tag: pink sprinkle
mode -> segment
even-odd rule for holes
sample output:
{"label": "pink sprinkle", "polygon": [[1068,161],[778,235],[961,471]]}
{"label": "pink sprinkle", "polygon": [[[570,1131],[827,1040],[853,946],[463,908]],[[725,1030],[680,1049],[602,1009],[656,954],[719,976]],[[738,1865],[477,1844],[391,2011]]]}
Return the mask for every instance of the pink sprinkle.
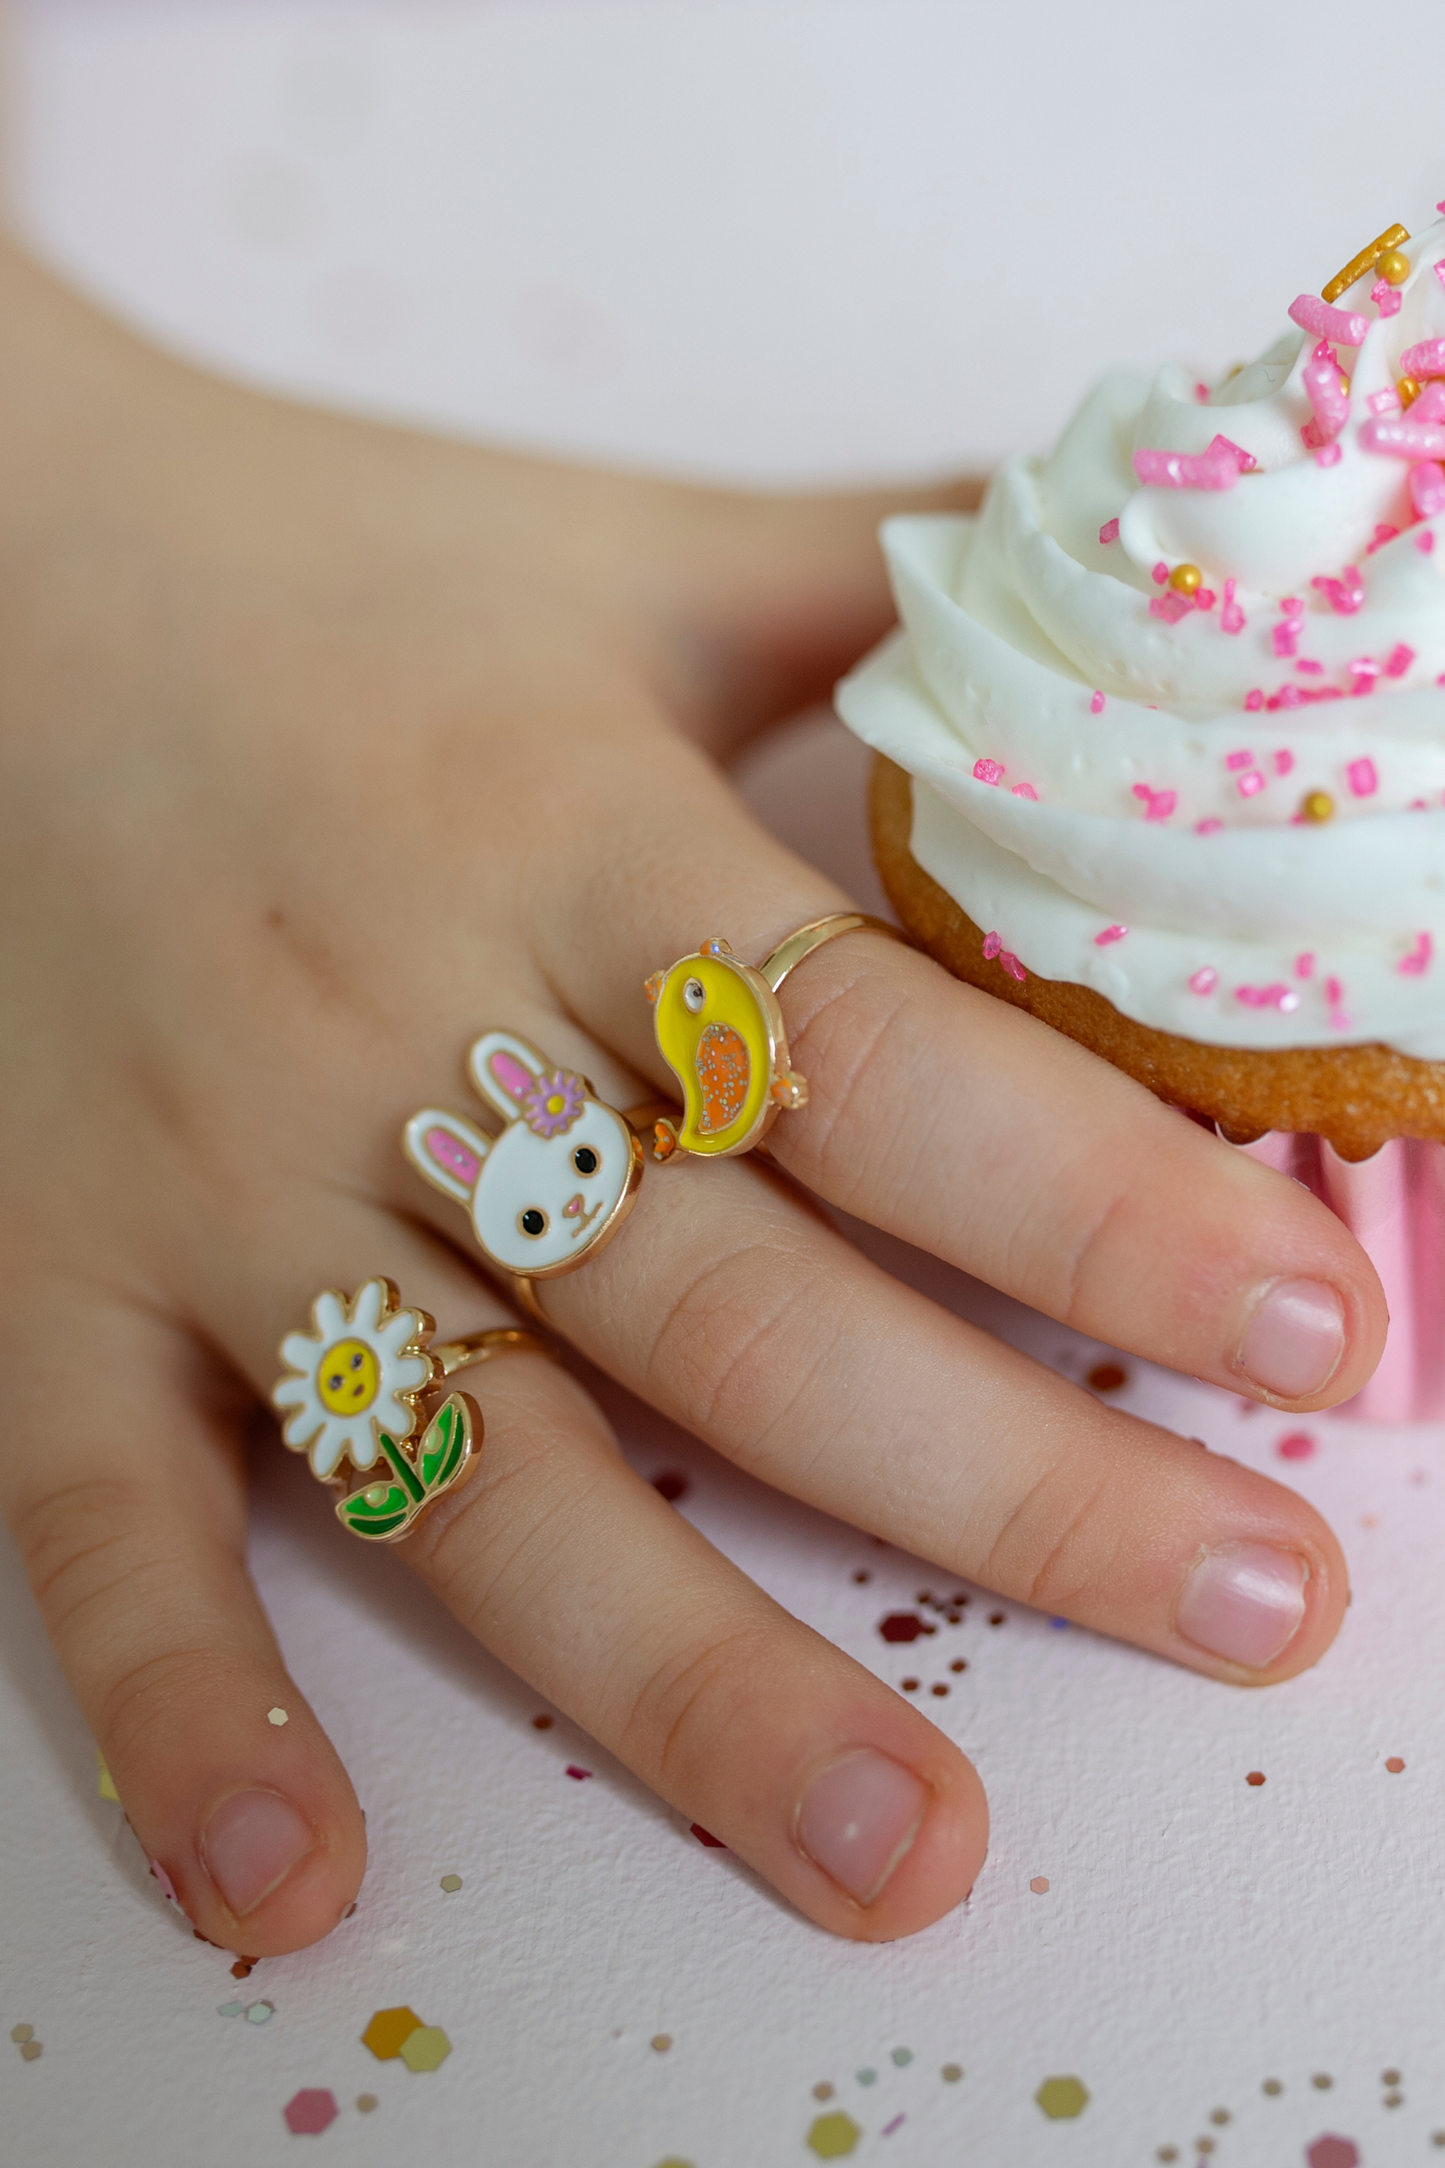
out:
{"label": "pink sprinkle", "polygon": [[1417,935],[1415,949],[1398,963],[1397,970],[1402,974],[1415,976],[1423,974],[1430,964],[1433,954],[1432,935],[1427,931]]}
{"label": "pink sprinkle", "polygon": [[1174,625],[1191,612],[1192,602],[1184,596],[1172,590],[1152,599],[1149,605],[1149,614]]}
{"label": "pink sprinkle", "polygon": [[1216,434],[1207,448],[1206,456],[1215,457],[1226,452],[1235,459],[1241,473],[1252,471],[1258,465],[1255,457],[1237,444],[1220,434]]}
{"label": "pink sprinkle", "polygon": [[1347,670],[1352,679],[1351,696],[1356,697],[1372,693],[1381,672],[1379,664],[1369,657],[1359,657],[1347,664]]}
{"label": "pink sprinkle", "polygon": [[1378,787],[1377,771],[1371,758],[1364,756],[1350,763],[1347,768],[1347,776],[1352,793],[1361,798],[1373,795]]}
{"label": "pink sprinkle", "polygon": [[1372,554],[1387,543],[1396,538],[1400,530],[1395,526],[1382,523],[1375,526],[1372,539],[1367,545],[1365,554]]}
{"label": "pink sprinkle", "polygon": [[1300,439],[1308,450],[1319,450],[1324,448],[1327,441],[1319,421],[1313,417],[1299,428]]}
{"label": "pink sprinkle", "polygon": [[1006,951],[1001,951],[999,958],[1002,967],[1009,976],[1019,983],[1023,983],[1027,976],[1025,968],[1016,956]]}
{"label": "pink sprinkle", "polygon": [[1162,586],[1167,584],[1169,579],[1169,566],[1162,560],[1154,565],[1151,571],[1151,577],[1155,584]]}
{"label": "pink sprinkle", "polygon": [[1416,658],[1415,651],[1402,641],[1394,647],[1385,663],[1385,674],[1392,678],[1400,678],[1406,674]]}
{"label": "pink sprinkle", "polygon": [[1254,756],[1252,752],[1240,749],[1225,755],[1225,767],[1230,773],[1254,766]]}
{"label": "pink sprinkle", "polygon": [[1296,957],[1294,967],[1295,975],[1302,979],[1308,979],[1313,976],[1316,964],[1316,958],[1314,952],[1303,952]]}
{"label": "pink sprinkle", "polygon": [[1246,798],[1256,795],[1266,787],[1266,778],[1257,770],[1252,770],[1238,777],[1237,787],[1239,794]]}
{"label": "pink sprinkle", "polygon": [[1095,690],[1092,695],[1090,703],[1090,712],[1096,715],[1104,711],[1105,703],[1105,696],[1101,690]]}
{"label": "pink sprinkle", "polygon": [[1146,784],[1138,783],[1132,786],[1133,795],[1145,803],[1147,821],[1162,821],[1168,819],[1177,806],[1177,792],[1171,789],[1156,791]]}
{"label": "pink sprinkle", "polygon": [[989,932],[985,937],[982,947],[982,954],[985,960],[992,960],[999,955],[1002,949],[1002,943],[1000,935],[996,932]]}
{"label": "pink sprinkle", "polygon": [[1445,468],[1437,462],[1418,462],[1411,465],[1408,478],[1412,507],[1419,518],[1431,518],[1445,509]]}
{"label": "pink sprinkle", "polygon": [[1291,619],[1274,625],[1271,636],[1274,653],[1280,657],[1292,657],[1296,654],[1301,633],[1300,621]]}
{"label": "pink sprinkle", "polygon": [[1276,774],[1284,777],[1292,771],[1295,765],[1295,757],[1290,749],[1282,748],[1276,750],[1271,757]]}
{"label": "pink sprinkle", "polygon": [[1431,554],[1435,547],[1435,535],[1433,530],[1427,528],[1418,533],[1415,539],[1415,545],[1422,554]]}
{"label": "pink sprinkle", "polygon": [[1210,835],[1221,831],[1225,825],[1221,819],[1214,817],[1210,817],[1202,820],[1195,825],[1195,833],[1202,836]]}
{"label": "pink sprinkle", "polygon": [[1422,341],[1406,349],[1401,356],[1400,368],[1403,375],[1420,379],[1445,376],[1445,338],[1437,337]]}
{"label": "pink sprinkle", "polygon": [[1312,586],[1324,595],[1336,614],[1355,614],[1363,604],[1365,591],[1359,570],[1354,566],[1346,566],[1341,580],[1337,580],[1326,576],[1317,576],[1311,581]]}
{"label": "pink sprinkle", "polygon": [[1319,448],[1336,438],[1349,415],[1349,401],[1342,384],[1340,371],[1332,354],[1327,358],[1313,358],[1302,371],[1302,383],[1313,409],[1313,421],[1301,432],[1310,448]]}
{"label": "pink sprinkle", "polygon": [[1402,305],[1402,295],[1384,279],[1379,279],[1371,290],[1370,297],[1377,307],[1381,318],[1389,318],[1398,313]]}
{"label": "pink sprinkle", "polygon": [[1332,307],[1313,295],[1301,294],[1288,310],[1289,318],[1305,330],[1314,332],[1320,337],[1353,347],[1361,346],[1369,328],[1369,320],[1361,314]]}
{"label": "pink sprinkle", "polygon": [[1276,1450],[1279,1456],[1288,1460],[1302,1460],[1311,1457],[1315,1451],[1315,1441],[1308,1433],[1297,1432],[1288,1434],[1277,1442]]}
{"label": "pink sprinkle", "polygon": [[1322,468],[1333,467],[1339,463],[1343,455],[1341,446],[1337,441],[1323,447],[1315,453],[1315,463]]}
{"label": "pink sprinkle", "polygon": [[566,1766],[565,1774],[570,1778],[579,1781],[585,1780],[593,1776],[593,1772],[578,1765],[572,1764]]}
{"label": "pink sprinkle", "polygon": [[151,1874],[157,1881],[166,1900],[171,1903],[179,1903],[178,1896],[172,1881],[164,1865],[158,1860],[153,1859],[149,1862]]}
{"label": "pink sprinkle", "polygon": [[1410,408],[1411,418],[1418,422],[1438,423],[1445,420],[1445,382],[1437,379],[1426,383]]}
{"label": "pink sprinkle", "polygon": [[1244,705],[1245,711],[1256,712],[1263,708],[1265,696],[1261,689],[1256,688],[1251,690],[1245,695]]}
{"label": "pink sprinkle", "polygon": [[980,758],[975,764],[972,772],[975,779],[991,786],[997,786],[1005,773],[1004,767],[999,763],[989,758]]}
{"label": "pink sprinkle", "polygon": [[1244,1004],[1256,1008],[1275,1007],[1288,1014],[1300,1006],[1300,996],[1287,986],[1280,983],[1274,983],[1266,987],[1239,986],[1235,990],[1235,998]]}
{"label": "pink sprinkle", "polygon": [[1445,454],[1445,427],[1437,422],[1422,421],[1406,416],[1402,418],[1373,418],[1361,425],[1357,438],[1365,450],[1409,460],[1438,458]]}
{"label": "pink sprinkle", "polygon": [[1099,540],[1102,545],[1109,545],[1119,540],[1120,522],[1118,517],[1114,517],[1102,525],[1099,531]]}
{"label": "pink sprinkle", "polygon": [[1338,1007],[1343,998],[1344,989],[1341,981],[1335,977],[1328,977],[1325,982],[1324,990],[1327,1002],[1333,1007]]}
{"label": "pink sprinkle", "polygon": [[901,2127],[907,2118],[905,2112],[900,2112],[881,2129],[880,2135],[884,2136],[891,2135]]}
{"label": "pink sprinkle", "polygon": [[1322,675],[1324,671],[1324,664],[1315,658],[1304,657],[1297,660],[1295,666],[1296,670],[1302,674],[1311,675]]}
{"label": "pink sprinkle", "polygon": [[1196,609],[1207,612],[1213,608],[1217,599],[1215,591],[1206,587],[1202,587],[1195,592],[1193,600]]}
{"label": "pink sprinkle", "polygon": [[1026,800],[1037,802],[1037,792],[1029,782],[1022,782],[1012,787],[1012,794]]}
{"label": "pink sprinkle", "polygon": [[1202,382],[1197,382],[1194,388],[1196,401],[1201,404],[1209,404],[1211,393],[1210,387]]}
{"label": "pink sprinkle", "polygon": [[1289,596],[1281,599],[1279,607],[1282,614],[1286,619],[1298,619],[1302,620],[1305,613],[1305,603],[1300,597]]}
{"label": "pink sprinkle", "polygon": [[1369,412],[1374,415],[1400,411],[1400,402],[1398,394],[1392,386],[1370,395],[1366,401]]}
{"label": "pink sprinkle", "polygon": [[1223,607],[1221,611],[1221,629],[1228,634],[1236,634],[1243,629],[1246,621],[1242,608],[1235,601],[1235,580],[1225,579],[1223,586]]}
{"label": "pink sprinkle", "polygon": [[1224,440],[1216,438],[1215,444],[1223,447],[1216,452],[1213,444],[1206,452],[1194,455],[1157,449],[1140,449],[1133,453],[1134,469],[1142,484],[1173,488],[1195,488],[1218,491],[1234,488],[1242,470],[1237,450],[1228,447]]}
{"label": "pink sprinkle", "polygon": [[1095,945],[1102,947],[1113,944],[1126,936],[1129,930],[1127,926],[1120,924],[1114,924],[1104,929],[1094,937]]}
{"label": "pink sprinkle", "polygon": [[1189,978],[1187,982],[1189,989],[1197,995],[1204,996],[1214,992],[1219,982],[1219,973],[1212,967],[1206,965],[1195,971]]}

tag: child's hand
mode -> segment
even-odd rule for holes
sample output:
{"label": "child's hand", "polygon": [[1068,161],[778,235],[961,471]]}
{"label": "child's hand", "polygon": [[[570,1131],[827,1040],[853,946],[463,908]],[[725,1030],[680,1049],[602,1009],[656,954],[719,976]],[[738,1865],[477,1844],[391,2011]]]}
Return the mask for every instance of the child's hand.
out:
{"label": "child's hand", "polygon": [[[466,1045],[485,1026],[516,1029],[623,1108],[665,1089],[643,979],[716,932],[749,960],[845,898],[756,827],[713,762],[738,737],[816,697],[888,620],[870,501],[762,501],[565,468],[300,411],[232,390],[151,354],[12,257],[0,264],[0,1014],[3,1018],[4,1497],[51,1632],[137,1832],[204,1934],[260,1954],[325,1934],[358,1892],[365,1840],[349,1781],[283,1665],[244,1568],[241,1426],[317,1290],[387,1274],[451,1336],[509,1316],[469,1252],[463,1219],[403,1162],[397,1135],[413,1108],[457,1101]],[[1223,1679],[1273,1681],[1317,1659],[1347,1601],[1340,1549],[1311,1508],[1262,1477],[1111,1409],[889,1279],[757,1159],[652,1167],[620,1238],[541,1298],[558,1331],[618,1379],[764,1480],[960,1574]],[[782,994],[794,1059],[813,1096],[771,1133],[778,1162],[820,1194],[1103,1340],[1292,1409],[1339,1401],[1370,1373],[1386,1327],[1378,1283],[1346,1231],[1300,1188],[1235,1155],[1074,1045],[875,935],[852,935],[810,957]],[[399,1551],[485,1644],[827,1928],[863,1939],[906,1935],[958,1902],[984,1858],[986,1807],[970,1765],[919,1711],[761,1594],[625,1465],[588,1394],[557,1366],[523,1355],[468,1376],[487,1423],[480,1469]]]}

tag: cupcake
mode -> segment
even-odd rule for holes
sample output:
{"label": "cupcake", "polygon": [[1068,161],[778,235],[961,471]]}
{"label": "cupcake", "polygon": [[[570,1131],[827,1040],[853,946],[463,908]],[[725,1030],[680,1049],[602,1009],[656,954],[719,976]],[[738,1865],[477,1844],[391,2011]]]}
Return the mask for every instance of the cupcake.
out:
{"label": "cupcake", "polygon": [[1415,238],[1393,226],[1322,289],[1293,300],[1282,336],[1258,359],[1207,385],[1180,368],[1110,375],[1092,391],[1047,458],[1015,457],[996,474],[978,518],[898,518],[882,534],[902,626],[839,687],[843,720],[876,751],[873,832],[881,878],[911,938],[957,975],[1065,1032],[1228,1138],[1306,1180],[1359,1231],[1383,1272],[1395,1324],[1368,1412],[1412,1417],[1445,1407],[1445,1380],[1414,1321],[1434,1291],[1445,1246],[1445,531],[1445,219]]}

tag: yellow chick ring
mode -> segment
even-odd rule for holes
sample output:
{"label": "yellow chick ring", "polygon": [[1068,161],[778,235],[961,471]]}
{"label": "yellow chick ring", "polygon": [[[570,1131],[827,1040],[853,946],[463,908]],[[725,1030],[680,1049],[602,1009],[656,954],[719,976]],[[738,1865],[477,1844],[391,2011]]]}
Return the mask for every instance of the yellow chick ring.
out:
{"label": "yellow chick ring", "polygon": [[728,941],[716,937],[646,981],[659,1051],[681,1087],[684,1104],[681,1119],[660,1118],[653,1124],[654,1158],[667,1161],[679,1150],[710,1157],[734,1156],[760,1144],[780,1111],[796,1111],[808,1103],[807,1079],[791,1067],[785,1028],[776,994],[787,977],[813,950],[845,934],[866,929],[903,941],[900,930],[865,913],[834,913],[796,929],[754,969],[735,956]]}

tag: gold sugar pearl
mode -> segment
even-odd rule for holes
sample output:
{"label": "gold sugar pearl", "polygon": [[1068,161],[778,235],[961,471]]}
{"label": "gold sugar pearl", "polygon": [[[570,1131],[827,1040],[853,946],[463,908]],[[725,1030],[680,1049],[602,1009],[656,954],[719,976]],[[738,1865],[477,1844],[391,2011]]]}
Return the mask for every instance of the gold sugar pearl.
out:
{"label": "gold sugar pearl", "polygon": [[1404,283],[1409,276],[1412,268],[1408,258],[1399,248],[1388,248],[1377,258],[1374,267],[1377,274],[1392,286],[1398,286]]}
{"label": "gold sugar pearl", "polygon": [[1407,408],[1419,395],[1421,386],[1417,378],[1405,376],[1398,380],[1395,388],[1403,409]]}
{"label": "gold sugar pearl", "polygon": [[1202,586],[1203,574],[1197,566],[1187,563],[1181,563],[1174,568],[1169,577],[1169,584],[1176,591],[1185,595],[1192,595]]}
{"label": "gold sugar pearl", "polygon": [[1306,822],[1321,823],[1332,818],[1334,811],[1334,802],[1329,794],[1321,790],[1315,790],[1306,794],[1301,803],[1301,812]]}

